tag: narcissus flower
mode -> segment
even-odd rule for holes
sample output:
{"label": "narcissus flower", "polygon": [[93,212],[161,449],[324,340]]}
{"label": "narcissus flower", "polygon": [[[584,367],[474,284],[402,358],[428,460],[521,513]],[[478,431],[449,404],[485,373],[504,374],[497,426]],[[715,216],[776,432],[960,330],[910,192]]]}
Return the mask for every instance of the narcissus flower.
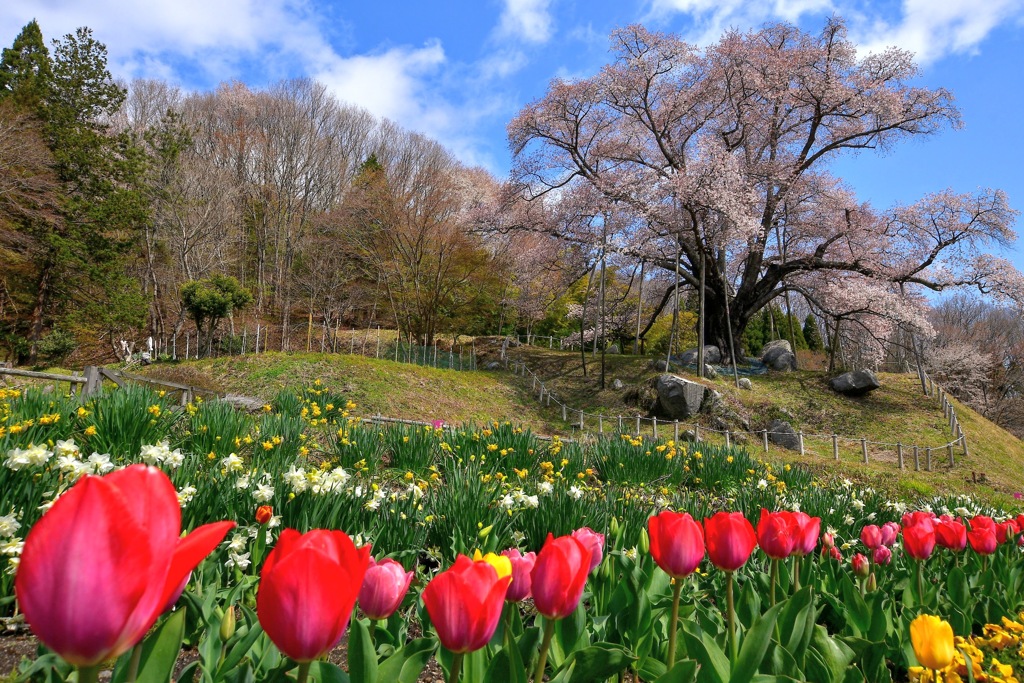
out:
{"label": "narcissus flower", "polygon": [[650,552],[658,566],[673,578],[681,579],[693,573],[705,556],[704,534],[700,524],[693,519],[689,513],[680,513],[667,510],[649,518]]}
{"label": "narcissus flower", "polygon": [[955,653],[954,644],[954,637],[951,625],[937,616],[921,614],[912,621],[909,628],[913,649],[918,662],[924,667],[934,670],[943,670],[951,664]]}
{"label": "narcissus flower", "polygon": [[234,522],[219,522],[203,526],[181,539],[180,512],[176,490],[167,475],[157,468],[139,464],[102,476],[85,475],[55,503],[28,532],[15,581],[15,592],[22,611],[35,636],[73,665],[87,667],[121,655],[141,639],[187,581],[189,573],[219,544]]}
{"label": "narcissus flower", "polygon": [[315,660],[335,647],[345,632],[369,563],[370,547],[366,546],[357,549],[348,535],[341,531],[315,530],[302,534],[293,529],[285,529],[264,563],[257,600],[257,611],[260,623],[267,635],[284,654],[299,663]]}
{"label": "narcissus flower", "polygon": [[498,572],[492,564],[485,561],[474,561],[464,555],[459,555],[451,568],[435,576],[425,588],[422,596],[431,621],[443,646],[454,653],[463,653],[475,651],[484,647],[493,635],[499,621],[508,587],[512,579],[510,574],[499,578]]}

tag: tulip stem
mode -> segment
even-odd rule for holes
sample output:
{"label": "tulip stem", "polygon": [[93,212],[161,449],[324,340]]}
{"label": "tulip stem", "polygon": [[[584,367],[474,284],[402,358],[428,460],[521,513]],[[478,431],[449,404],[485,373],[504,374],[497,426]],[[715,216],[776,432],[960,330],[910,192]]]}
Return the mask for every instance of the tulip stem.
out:
{"label": "tulip stem", "polygon": [[682,580],[678,578],[673,578],[673,597],[670,628],[669,635],[668,658],[667,664],[669,669],[673,668],[675,661],[677,637],[677,631],[679,612],[679,607],[682,584]]}
{"label": "tulip stem", "polygon": [[734,577],[734,572],[730,571],[727,574],[727,603],[729,638],[731,658],[731,662],[735,664],[738,659],[738,645],[736,633],[736,619],[733,589]]}
{"label": "tulip stem", "polygon": [[794,592],[800,590],[801,586],[800,574],[801,556],[796,554],[794,557],[793,569],[794,589],[793,587]]}
{"label": "tulip stem", "polygon": [[[370,621],[368,630],[369,638],[372,645],[374,642],[375,633],[378,621],[377,619],[370,619]],[[374,648],[376,652],[376,647],[374,643]]]}
{"label": "tulip stem", "polygon": [[140,665],[142,650],[142,643],[141,641],[135,645],[132,650],[127,675],[127,679],[128,683],[135,683]]}
{"label": "tulip stem", "polygon": [[99,679],[100,664],[88,667],[78,667],[78,679],[79,683],[97,683]]}
{"label": "tulip stem", "polygon": [[460,675],[464,656],[464,653],[454,653],[452,664],[448,680],[448,683],[457,683]]}
{"label": "tulip stem", "polygon": [[778,581],[779,563],[779,559],[772,558],[771,561],[770,588],[770,602],[771,606],[775,606],[776,602],[776,585]]}
{"label": "tulip stem", "polygon": [[311,662],[300,662],[299,665],[297,675],[297,683],[307,683],[310,667]]}
{"label": "tulip stem", "polygon": [[923,560],[918,560],[917,565],[917,584],[919,596],[919,602],[923,607],[924,603],[923,574]]}
{"label": "tulip stem", "polygon": [[545,619],[544,633],[541,645],[537,667],[535,671],[534,683],[541,683],[543,679],[549,647],[553,636],[555,623],[555,619]]}
{"label": "tulip stem", "polygon": [[505,649],[508,650],[512,647],[512,642],[511,623],[512,625],[511,612],[512,609],[517,609],[515,603],[504,603],[502,619],[503,627],[503,644]]}

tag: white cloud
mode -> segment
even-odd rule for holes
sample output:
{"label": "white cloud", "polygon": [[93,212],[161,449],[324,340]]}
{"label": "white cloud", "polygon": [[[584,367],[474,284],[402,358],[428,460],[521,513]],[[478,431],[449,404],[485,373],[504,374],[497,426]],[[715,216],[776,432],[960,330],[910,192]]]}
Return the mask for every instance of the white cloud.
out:
{"label": "white cloud", "polygon": [[771,2],[752,3],[745,0],[650,0],[650,18],[660,21],[678,14],[688,15],[693,24],[688,36],[692,41],[703,44],[714,42],[726,29],[755,27],[767,21],[782,20],[793,23],[826,17],[834,13],[847,18],[852,39],[859,44],[865,53],[893,45],[914,52],[919,63],[929,63],[950,54],[973,51],[999,23],[1015,18],[1019,19],[1024,11],[1024,0],[902,0],[897,7],[879,3],[873,6],[852,0],[775,0]]}
{"label": "white cloud", "polygon": [[553,31],[553,21],[549,8],[550,0],[505,0],[505,5],[499,21],[498,36],[506,38],[514,38],[533,43],[545,43],[551,38]]}
{"label": "white cloud", "polygon": [[865,52],[877,51],[891,44],[914,52],[919,63],[928,63],[951,53],[972,52],[993,29],[1006,20],[1019,15],[1024,8],[1024,0],[903,0],[900,20],[892,24],[879,20],[869,27],[856,27],[855,36]]}

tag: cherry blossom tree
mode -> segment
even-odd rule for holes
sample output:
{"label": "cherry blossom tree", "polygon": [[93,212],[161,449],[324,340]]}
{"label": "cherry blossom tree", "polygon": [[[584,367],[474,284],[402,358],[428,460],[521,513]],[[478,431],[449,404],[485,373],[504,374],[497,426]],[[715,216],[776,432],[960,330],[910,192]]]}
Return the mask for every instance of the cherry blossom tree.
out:
{"label": "cherry blossom tree", "polygon": [[[681,286],[706,289],[704,341],[725,350],[759,310],[789,291],[807,296],[822,313],[858,321],[862,328],[883,336],[897,324],[921,322],[922,312],[906,297],[920,291],[972,286],[1014,301],[1024,301],[1021,275],[1006,262],[983,251],[1012,242],[1015,213],[999,190],[982,190],[973,195],[942,191],[909,205],[878,211],[858,201],[850,190],[828,173],[828,164],[839,155],[860,150],[887,150],[899,141],[961,124],[950,92],[910,85],[917,71],[910,53],[894,48],[859,57],[842,20],[833,17],[816,36],[782,23],[748,33],[729,32],[716,44],[700,50],[676,37],[630,25],[611,34],[613,61],[591,78],[553,81],[545,95],[522,110],[507,127],[514,160],[508,195],[545,208],[504,212],[504,226],[556,232],[571,240],[583,239],[571,222],[552,220],[557,205],[589,198],[632,214],[633,220],[618,222],[629,236],[610,236],[622,253],[673,272]],[[851,301],[850,282],[882,299]],[[588,214],[587,206],[578,206],[567,213]]]}

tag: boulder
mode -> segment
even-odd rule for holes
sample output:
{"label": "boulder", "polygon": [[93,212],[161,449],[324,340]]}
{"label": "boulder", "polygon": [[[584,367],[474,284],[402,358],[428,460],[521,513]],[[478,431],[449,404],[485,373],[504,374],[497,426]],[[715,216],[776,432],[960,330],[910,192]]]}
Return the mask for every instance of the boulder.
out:
{"label": "boulder", "polygon": [[251,413],[257,413],[262,411],[263,406],[266,402],[258,398],[234,394],[229,393],[219,400],[230,404],[237,410],[242,410]]}
{"label": "boulder", "polygon": [[[706,364],[720,364],[722,360],[722,355],[720,350],[717,346],[711,345],[706,345],[704,349],[704,360]],[[698,355],[698,349],[694,348],[686,351],[674,359],[679,363],[693,365],[697,363]]]}
{"label": "boulder", "polygon": [[672,420],[688,419],[699,413],[706,400],[712,392],[704,385],[684,379],[676,375],[666,373],[659,376],[655,381],[654,387],[657,395],[656,411],[661,415]]}
{"label": "boulder", "polygon": [[704,369],[704,377],[711,379],[715,379],[718,377],[718,373],[716,369],[711,365],[705,364]]}
{"label": "boulder", "polygon": [[620,348],[618,344],[613,344],[606,348],[606,354],[621,354]]}
{"label": "boulder", "polygon": [[613,390],[619,391],[624,388],[624,383],[619,379],[617,378],[612,380],[611,386]]}
{"label": "boulder", "polygon": [[485,370],[497,370],[501,368],[500,362],[496,361],[489,361],[484,367]]}
{"label": "boulder", "polygon": [[798,435],[790,423],[780,420],[773,420],[768,426],[768,437],[771,442],[789,450],[799,451],[800,447],[800,440]]}
{"label": "boulder", "polygon": [[744,377],[740,378],[738,384],[740,389],[751,391],[753,390],[753,386],[751,380],[748,378]]}
{"label": "boulder", "polygon": [[784,339],[770,342],[763,347],[762,352],[761,361],[772,370],[781,371],[790,371],[796,369],[796,358],[789,341]]}
{"label": "boulder", "polygon": [[670,364],[663,359],[656,359],[649,362],[649,367],[654,370],[660,372],[671,372],[672,368],[671,364]]}
{"label": "boulder", "polygon": [[863,369],[844,373],[830,380],[830,387],[837,392],[849,396],[863,396],[872,391],[881,387],[877,378],[871,370]]}

